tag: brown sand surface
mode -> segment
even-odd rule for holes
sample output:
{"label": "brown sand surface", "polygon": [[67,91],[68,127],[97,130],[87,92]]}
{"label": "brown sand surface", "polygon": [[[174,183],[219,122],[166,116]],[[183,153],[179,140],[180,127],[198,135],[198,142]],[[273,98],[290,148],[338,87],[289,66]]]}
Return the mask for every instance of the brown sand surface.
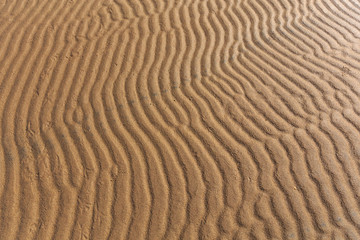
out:
{"label": "brown sand surface", "polygon": [[66,0],[0,0],[0,240],[49,239],[124,239],[137,240],[185,239],[239,239],[287,239],[360,240],[360,2],[356,0]]}

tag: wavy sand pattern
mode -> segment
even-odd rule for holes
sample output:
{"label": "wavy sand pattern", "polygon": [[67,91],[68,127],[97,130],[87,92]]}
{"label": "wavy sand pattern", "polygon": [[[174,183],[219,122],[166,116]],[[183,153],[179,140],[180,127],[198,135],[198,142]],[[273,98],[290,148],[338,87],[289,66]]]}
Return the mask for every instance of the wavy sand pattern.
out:
{"label": "wavy sand pattern", "polygon": [[0,1],[0,239],[228,239],[360,239],[360,3],[355,0],[168,0],[108,0]]}

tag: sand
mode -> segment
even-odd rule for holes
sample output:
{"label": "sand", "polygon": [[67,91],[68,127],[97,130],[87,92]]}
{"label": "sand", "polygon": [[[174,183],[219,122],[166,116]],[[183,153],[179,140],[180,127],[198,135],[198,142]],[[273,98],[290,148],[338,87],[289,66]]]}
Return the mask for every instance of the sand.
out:
{"label": "sand", "polygon": [[96,239],[158,240],[163,239],[239,239],[317,239],[360,240],[360,3],[355,0],[140,0],[18,0],[0,1],[0,239]]}

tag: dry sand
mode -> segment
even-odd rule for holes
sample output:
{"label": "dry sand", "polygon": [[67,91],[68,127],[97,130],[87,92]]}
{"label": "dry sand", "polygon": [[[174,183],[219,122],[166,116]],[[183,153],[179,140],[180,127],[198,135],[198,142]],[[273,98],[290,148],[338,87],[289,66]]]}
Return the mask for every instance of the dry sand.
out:
{"label": "dry sand", "polygon": [[96,239],[158,240],[163,239],[307,239],[360,240],[360,3],[356,0],[125,0],[100,1],[96,0],[0,0],[0,239]]}

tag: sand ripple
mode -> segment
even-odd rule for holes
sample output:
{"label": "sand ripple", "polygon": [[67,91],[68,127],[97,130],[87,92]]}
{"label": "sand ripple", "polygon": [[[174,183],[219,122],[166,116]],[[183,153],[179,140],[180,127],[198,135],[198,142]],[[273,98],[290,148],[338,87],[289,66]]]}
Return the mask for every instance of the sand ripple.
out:
{"label": "sand ripple", "polygon": [[153,0],[110,0],[8,1],[0,0],[0,239],[262,239],[360,239],[360,3],[354,0],[272,0],[206,0],[163,1]]}

